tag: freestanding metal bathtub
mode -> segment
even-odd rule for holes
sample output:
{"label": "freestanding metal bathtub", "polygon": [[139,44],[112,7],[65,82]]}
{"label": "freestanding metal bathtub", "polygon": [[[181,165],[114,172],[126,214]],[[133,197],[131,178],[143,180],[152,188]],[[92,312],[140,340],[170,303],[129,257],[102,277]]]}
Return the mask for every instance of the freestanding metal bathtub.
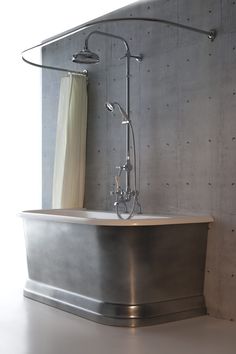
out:
{"label": "freestanding metal bathtub", "polygon": [[203,293],[204,273],[208,225],[213,219],[209,216],[165,216],[143,215],[137,216],[128,221],[119,220],[115,214],[106,212],[96,212],[81,210],[66,210],[41,210],[22,212],[24,223],[26,242],[29,278],[25,285],[24,296],[103,324],[122,326],[139,326],[159,323],[202,315],[206,312]]}

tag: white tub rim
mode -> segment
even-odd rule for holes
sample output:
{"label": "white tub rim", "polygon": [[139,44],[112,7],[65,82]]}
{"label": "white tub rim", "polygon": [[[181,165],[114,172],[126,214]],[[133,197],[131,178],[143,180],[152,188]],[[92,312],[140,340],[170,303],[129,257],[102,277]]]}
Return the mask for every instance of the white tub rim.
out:
{"label": "white tub rim", "polygon": [[[170,214],[168,213],[160,215],[150,214],[146,214],[136,215],[129,220],[120,220],[114,212],[80,209],[39,209],[37,210],[28,210],[20,212],[19,216],[23,218],[48,221],[93,225],[104,226],[143,226],[166,225],[182,224],[203,223],[211,223],[215,221],[211,215],[191,214]],[[93,215],[96,214],[97,218]]]}

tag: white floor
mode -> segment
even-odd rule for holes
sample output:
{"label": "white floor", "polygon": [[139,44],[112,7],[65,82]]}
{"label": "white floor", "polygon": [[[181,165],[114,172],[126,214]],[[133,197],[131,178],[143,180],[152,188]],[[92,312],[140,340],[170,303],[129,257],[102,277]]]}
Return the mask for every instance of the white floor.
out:
{"label": "white floor", "polygon": [[4,237],[5,245],[1,241],[0,255],[0,354],[133,354],[236,354],[236,323],[212,318],[205,316],[187,320],[160,325],[133,329],[104,326],[75,316],[22,297],[22,290],[26,276],[26,270],[23,237],[21,239],[13,237],[9,238]]}
{"label": "white floor", "polygon": [[0,307],[0,354],[7,354],[96,354],[157,354],[236,354],[236,324],[229,321],[219,320],[206,316],[155,326],[132,329],[111,327],[97,324],[22,297],[21,288],[17,291],[12,292],[6,296]]}

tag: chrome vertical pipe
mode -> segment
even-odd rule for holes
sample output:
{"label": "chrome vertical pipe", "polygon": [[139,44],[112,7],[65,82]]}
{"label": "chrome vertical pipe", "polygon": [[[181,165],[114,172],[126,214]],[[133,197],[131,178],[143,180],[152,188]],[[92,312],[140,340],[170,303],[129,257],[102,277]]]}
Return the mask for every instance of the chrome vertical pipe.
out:
{"label": "chrome vertical pipe", "polygon": [[[130,119],[130,52],[131,51],[127,50],[126,59],[126,111],[128,118],[129,121]],[[129,167],[130,164],[130,128],[129,124],[126,124],[126,163]],[[128,194],[131,190],[130,185],[130,169],[128,168],[126,171],[126,191]]]}

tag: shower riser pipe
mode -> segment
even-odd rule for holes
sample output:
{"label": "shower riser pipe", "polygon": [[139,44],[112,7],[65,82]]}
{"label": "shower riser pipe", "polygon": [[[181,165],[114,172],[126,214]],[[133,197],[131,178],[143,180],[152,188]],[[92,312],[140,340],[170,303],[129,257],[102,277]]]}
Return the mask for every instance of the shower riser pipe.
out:
{"label": "shower riser pipe", "polygon": [[[129,121],[130,119],[130,53],[131,52],[127,51],[126,62],[126,110],[128,118]],[[126,165],[127,163],[129,167],[130,165],[130,128],[129,124],[126,124]],[[128,194],[131,190],[130,185],[130,170],[129,168],[125,171],[126,173],[126,191]]]}

